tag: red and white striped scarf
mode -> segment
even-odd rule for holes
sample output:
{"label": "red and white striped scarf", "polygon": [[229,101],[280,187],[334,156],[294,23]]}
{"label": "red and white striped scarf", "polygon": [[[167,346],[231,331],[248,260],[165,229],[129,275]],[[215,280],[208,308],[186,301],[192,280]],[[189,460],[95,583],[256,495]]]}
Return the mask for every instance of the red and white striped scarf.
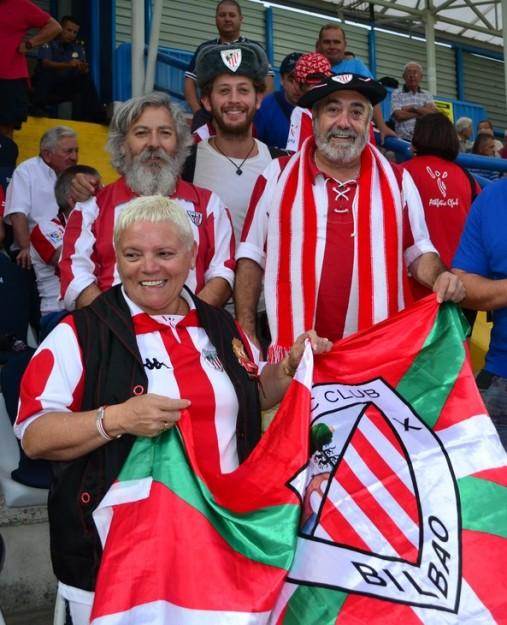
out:
{"label": "red and white striped scarf", "polygon": [[[325,176],[312,176],[311,161],[316,146],[312,137],[304,144],[300,152],[293,155],[282,172],[276,185],[270,210],[264,283],[267,313],[272,336],[272,344],[269,350],[269,361],[278,361],[287,353],[297,336],[314,327],[318,292],[326,239],[328,201]],[[376,148],[369,143],[362,152],[358,190],[353,205],[354,229],[354,259],[350,293],[344,329],[344,336],[366,328],[404,308],[410,297],[406,272],[403,260],[403,201],[398,182],[391,166]],[[335,262],[340,262],[338,250]]]}

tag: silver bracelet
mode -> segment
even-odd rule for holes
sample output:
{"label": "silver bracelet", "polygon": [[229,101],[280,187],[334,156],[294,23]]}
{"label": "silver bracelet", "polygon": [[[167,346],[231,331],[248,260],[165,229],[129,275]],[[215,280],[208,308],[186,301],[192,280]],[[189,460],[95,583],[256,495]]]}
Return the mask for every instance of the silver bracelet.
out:
{"label": "silver bracelet", "polygon": [[105,406],[101,406],[97,409],[96,416],[96,427],[98,432],[102,438],[108,441],[112,441],[116,438],[120,438],[121,434],[115,437],[110,436],[105,429],[104,424]]}

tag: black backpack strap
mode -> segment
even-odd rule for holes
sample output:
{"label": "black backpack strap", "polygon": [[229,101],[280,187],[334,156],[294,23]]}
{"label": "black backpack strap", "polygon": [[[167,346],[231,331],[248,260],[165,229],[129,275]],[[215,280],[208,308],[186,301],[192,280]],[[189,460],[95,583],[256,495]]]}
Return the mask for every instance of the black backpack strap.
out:
{"label": "black backpack strap", "polygon": [[289,151],[275,146],[267,146],[269,150],[270,154],[273,160],[274,159],[283,156],[291,155],[293,153]]}

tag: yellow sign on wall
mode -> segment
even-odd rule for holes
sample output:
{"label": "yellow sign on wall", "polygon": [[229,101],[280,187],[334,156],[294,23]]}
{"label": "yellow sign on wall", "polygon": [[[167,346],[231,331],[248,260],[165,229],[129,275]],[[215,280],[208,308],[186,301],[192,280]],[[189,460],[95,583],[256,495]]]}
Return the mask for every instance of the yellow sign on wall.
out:
{"label": "yellow sign on wall", "polygon": [[448,117],[450,121],[454,124],[454,117],[453,104],[454,103],[440,100],[434,100],[435,105],[438,111],[442,113]]}

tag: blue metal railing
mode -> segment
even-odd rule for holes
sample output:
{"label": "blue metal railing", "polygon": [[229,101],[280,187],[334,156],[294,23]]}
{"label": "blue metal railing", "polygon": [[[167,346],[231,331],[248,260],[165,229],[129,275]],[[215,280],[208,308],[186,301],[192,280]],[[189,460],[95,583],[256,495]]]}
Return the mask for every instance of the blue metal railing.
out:
{"label": "blue metal railing", "polygon": [[[170,48],[158,48],[154,90],[166,91],[188,110],[183,94],[183,85],[184,73],[188,66],[192,53]],[[131,97],[132,93],[131,72],[131,43],[123,43],[115,50],[114,63],[114,74],[116,78],[114,86],[114,100],[123,101]],[[147,46],[144,51],[147,55]]]}

